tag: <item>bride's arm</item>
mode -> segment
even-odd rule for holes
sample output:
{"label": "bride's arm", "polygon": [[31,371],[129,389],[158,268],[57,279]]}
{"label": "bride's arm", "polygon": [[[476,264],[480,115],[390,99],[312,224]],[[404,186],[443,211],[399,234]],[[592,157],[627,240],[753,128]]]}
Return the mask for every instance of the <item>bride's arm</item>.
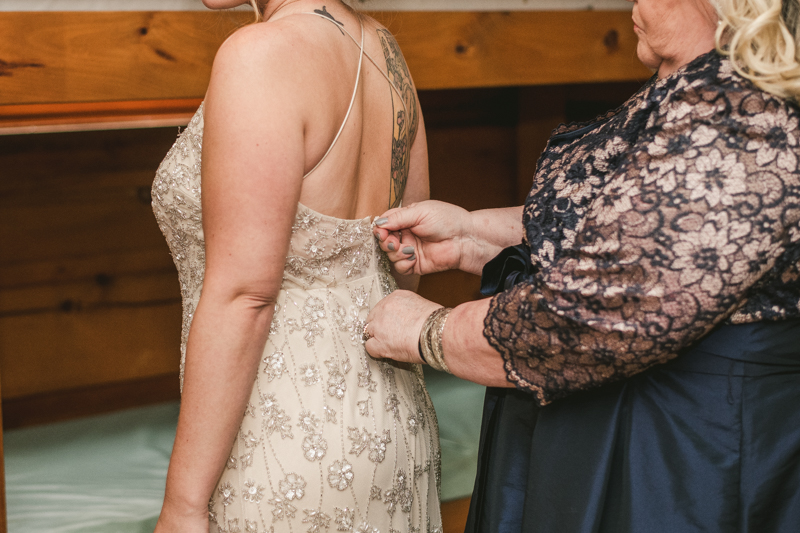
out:
{"label": "bride's arm", "polygon": [[280,286],[304,169],[304,116],[300,105],[305,97],[293,74],[290,38],[272,38],[268,32],[255,33],[246,28],[224,43],[215,60],[205,105],[202,188],[203,225],[206,249],[205,286],[189,333],[183,394],[176,438],[169,467],[164,506],[156,529],[157,533],[208,531],[207,505],[232,446],[249,397],[266,340]]}

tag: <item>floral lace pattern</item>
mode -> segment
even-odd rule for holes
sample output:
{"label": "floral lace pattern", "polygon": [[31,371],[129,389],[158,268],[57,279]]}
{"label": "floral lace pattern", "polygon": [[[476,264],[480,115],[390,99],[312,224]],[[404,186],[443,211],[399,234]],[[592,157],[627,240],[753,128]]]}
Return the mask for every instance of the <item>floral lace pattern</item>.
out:
{"label": "floral lace pattern", "polygon": [[[438,429],[434,412],[418,366],[392,366],[370,359],[363,347],[364,322],[372,306],[397,287],[389,272],[387,259],[375,244],[370,220],[344,220],[327,217],[299,204],[293,227],[281,290],[251,396],[238,433],[209,507],[211,532],[338,531],[436,531],[440,529]],[[202,145],[203,111],[202,105],[160,166],[152,190],[154,212],[169,245],[179,273],[183,302],[182,368],[193,315],[202,290],[205,257],[200,206],[200,157]],[[387,493],[389,500],[373,499],[374,489]],[[425,469],[425,474],[416,478],[405,474]]]}
{"label": "floral lace pattern", "polygon": [[591,123],[562,126],[554,134],[541,158],[522,217],[536,272],[530,279],[493,298],[483,334],[504,358],[508,379],[521,389],[531,391],[543,405],[570,393],[628,377],[670,359],[722,321],[737,323],[800,317],[800,168],[800,113],[797,108],[754,87],[735,73],[726,59],[711,51],[665,79],[652,80],[619,109]]}

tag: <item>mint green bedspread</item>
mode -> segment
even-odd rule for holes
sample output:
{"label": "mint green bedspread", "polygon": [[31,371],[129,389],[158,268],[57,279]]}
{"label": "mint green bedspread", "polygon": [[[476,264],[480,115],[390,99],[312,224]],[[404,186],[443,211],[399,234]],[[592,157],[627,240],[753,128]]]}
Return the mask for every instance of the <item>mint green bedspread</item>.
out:
{"label": "mint green bedspread", "polygon": [[[152,533],[162,502],[166,473],[177,421],[178,403],[170,403],[44,426],[7,431],[4,435],[9,533]],[[437,410],[442,447],[443,501],[465,497],[471,493],[475,472],[483,388],[440,373],[426,372],[428,387]]]}

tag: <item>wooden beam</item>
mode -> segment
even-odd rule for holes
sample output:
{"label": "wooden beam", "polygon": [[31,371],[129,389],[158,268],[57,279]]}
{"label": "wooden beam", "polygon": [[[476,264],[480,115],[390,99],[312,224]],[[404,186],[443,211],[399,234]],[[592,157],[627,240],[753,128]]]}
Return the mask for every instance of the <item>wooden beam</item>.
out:
{"label": "wooden beam", "polygon": [[[0,129],[15,133],[76,129],[136,127],[184,123],[205,92],[215,51],[229,34],[250,20],[249,13],[171,12],[21,12],[0,14]],[[372,14],[396,34],[419,89],[431,89],[559,84],[647,79],[649,74],[635,56],[636,40],[628,12],[382,12]]]}
{"label": "wooden beam", "polygon": [[53,133],[63,131],[81,131],[127,129],[161,127],[186,125],[201,103],[201,98],[131,101],[28,104],[0,106],[0,135],[11,135],[31,133]]}

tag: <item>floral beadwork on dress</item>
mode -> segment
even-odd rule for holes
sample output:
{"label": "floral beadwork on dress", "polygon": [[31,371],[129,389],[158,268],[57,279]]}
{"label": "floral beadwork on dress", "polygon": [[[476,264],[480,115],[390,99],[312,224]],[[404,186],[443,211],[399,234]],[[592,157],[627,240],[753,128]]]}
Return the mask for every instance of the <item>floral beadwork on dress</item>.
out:
{"label": "floral beadwork on dress", "polygon": [[524,211],[525,239],[530,246],[535,275],[492,299],[483,334],[503,356],[509,380],[522,389],[533,392],[541,405],[571,393],[624,378],[676,357],[681,350],[725,320],[738,323],[799,317],[800,301],[800,109],[760,90],[736,74],[728,60],[711,51],[667,78],[650,81],[621,108],[591,123],[563,126],[556,130],[541,158]]}
{"label": "floral beadwork on dress", "polygon": [[[371,359],[364,350],[363,335],[365,320],[375,303],[397,288],[386,257],[375,243],[370,219],[346,220],[331,218],[298,204],[279,294],[257,376],[236,438],[208,508],[212,533],[248,533],[356,531],[375,533],[436,531],[441,521],[439,509],[440,471],[429,468],[418,477],[419,465],[439,461],[438,427],[419,367],[395,368]],[[192,319],[202,290],[205,262],[200,195],[200,150],[202,146],[203,112],[202,106],[160,166],[152,191],[154,212],[165,235],[179,273],[183,299],[182,368]]]}
{"label": "floral beadwork on dress", "polygon": [[191,321],[199,299],[205,270],[205,243],[202,229],[200,177],[202,142],[203,110],[202,103],[197,112],[171,149],[158,169],[151,191],[153,210],[160,229],[166,239],[179,275],[183,306],[180,373],[182,385],[185,362],[185,348]]}

